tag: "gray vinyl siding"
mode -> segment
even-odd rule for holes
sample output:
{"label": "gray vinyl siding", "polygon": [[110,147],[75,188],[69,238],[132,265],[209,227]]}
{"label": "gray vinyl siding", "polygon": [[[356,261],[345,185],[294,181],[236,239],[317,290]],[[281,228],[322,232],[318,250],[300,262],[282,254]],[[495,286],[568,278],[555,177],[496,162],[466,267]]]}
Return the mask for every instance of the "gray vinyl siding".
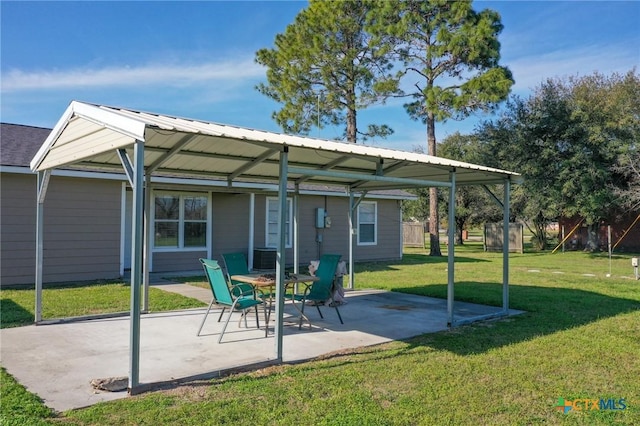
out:
{"label": "gray vinyl siding", "polygon": [[205,249],[204,251],[185,251],[155,252],[153,256],[153,272],[165,272],[188,271],[202,270],[202,266],[198,259],[207,257],[207,253]]}
{"label": "gray vinyl siding", "polygon": [[249,209],[250,203],[250,194],[218,194],[214,193],[212,196],[212,257],[217,260],[221,261],[223,253],[241,252],[248,256],[247,250],[249,239],[249,235],[250,213]]}
{"label": "gray vinyl siding", "polygon": [[[52,176],[44,205],[44,283],[64,282],[120,278],[121,205],[122,185],[120,181],[98,179]],[[32,174],[2,173],[2,190],[0,194],[0,285],[33,285],[35,277],[36,179]],[[326,253],[341,254],[344,260],[348,260],[349,250],[348,198],[319,195],[301,195],[299,199],[299,254],[302,267]],[[213,193],[211,197],[212,220],[211,225],[211,257],[220,261],[222,253],[242,252],[249,256],[250,194]],[[377,200],[377,245],[359,246],[354,242],[354,261],[400,259],[401,227],[398,200]],[[198,258],[208,256],[206,250],[196,251],[154,251],[151,268],[153,272],[199,271],[201,267]],[[266,194],[256,194],[254,208],[254,248],[265,247]],[[325,208],[332,220],[331,227],[317,230],[315,226],[316,208]],[[293,249],[286,249],[285,260],[288,267],[293,265]],[[318,244],[315,237],[322,234],[322,243]]]}
{"label": "gray vinyl siding", "polygon": [[[304,227],[313,231],[313,237],[309,241],[315,241],[315,207],[325,208],[331,219],[331,227],[317,230],[323,234],[323,239],[320,249],[320,254],[330,253],[335,254],[341,254],[343,259],[347,261],[349,254],[349,222],[348,213],[349,199],[345,197],[305,197],[303,210],[311,209],[307,213],[310,217],[311,223]],[[371,200],[377,202],[377,244],[357,246],[357,240],[354,236],[354,261],[387,260],[400,259],[401,227],[398,200]],[[304,263],[317,258],[317,251],[310,259],[304,258]],[[354,226],[357,226],[357,218],[354,217]],[[301,247],[304,245],[301,239]]]}
{"label": "gray vinyl siding", "polygon": [[[349,256],[349,222],[348,213],[349,199],[345,197],[336,197],[305,195],[299,197],[299,250],[300,264],[304,266],[308,264],[310,260],[318,259],[322,254],[341,254],[343,259],[347,260]],[[398,200],[376,200],[378,205],[377,230],[377,244],[369,246],[359,246],[354,242],[354,261],[389,260],[400,259],[401,225]],[[255,205],[255,247],[263,247],[265,243],[266,205],[266,196],[256,196]],[[322,229],[315,229],[316,208],[324,208],[332,219],[331,227]],[[285,262],[288,266],[293,266],[293,249],[286,249]],[[322,243],[318,244],[315,239],[317,234],[322,234]]]}
{"label": "gray vinyl siding", "polygon": [[[323,239],[320,249],[320,254],[341,254],[343,260],[347,260],[349,255],[349,222],[348,213],[349,199],[345,197],[340,198],[328,197],[313,197],[322,199],[322,205],[318,206],[326,209],[328,215],[331,219],[331,227],[317,230],[323,234]],[[317,254],[312,259],[318,259]],[[353,260],[357,260],[356,256]]]}
{"label": "gray vinyl siding", "polygon": [[35,232],[36,180],[35,176],[6,173],[1,175],[0,208],[0,259],[0,273],[2,285],[17,284],[28,284],[35,282]]}
{"label": "gray vinyl siding", "polygon": [[[266,219],[266,202],[267,196],[260,195],[256,195],[254,205],[254,247],[265,247]],[[273,196],[278,196],[274,194]]]}
{"label": "gray vinyl siding", "polygon": [[355,243],[355,260],[388,260],[400,258],[401,237],[402,225],[399,210],[399,201],[395,200],[377,200],[377,241],[375,245],[363,245],[359,246]]}
{"label": "gray vinyl siding", "polygon": [[[118,278],[120,257],[120,183],[106,180],[70,178],[53,176],[50,181],[44,205],[44,224],[43,281],[46,283]],[[33,284],[35,277],[36,176],[4,173],[2,177],[2,233],[1,237],[2,285]]]}

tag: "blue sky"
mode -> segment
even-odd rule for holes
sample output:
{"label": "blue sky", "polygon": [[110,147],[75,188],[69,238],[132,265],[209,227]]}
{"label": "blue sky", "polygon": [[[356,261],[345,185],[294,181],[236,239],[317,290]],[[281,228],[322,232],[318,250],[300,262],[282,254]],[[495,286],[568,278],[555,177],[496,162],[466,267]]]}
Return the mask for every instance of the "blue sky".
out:
{"label": "blue sky", "polygon": [[[254,86],[265,79],[265,70],[254,62],[255,51],[271,46],[277,33],[281,33],[307,3],[297,1],[119,2],[40,2],[3,0],[0,4],[1,32],[1,98],[0,121],[52,128],[71,101],[76,100],[142,110],[272,131],[280,131],[270,115],[279,106],[256,91]],[[511,69],[516,81],[512,92],[526,97],[545,78],[619,72],[624,73],[640,64],[640,1],[474,1],[475,10],[489,8],[500,12],[504,29],[500,36],[502,47],[501,63]],[[363,112],[358,116],[362,127],[371,122],[388,124],[396,131],[390,138],[368,143],[380,147],[407,150],[426,145],[424,124],[411,121],[402,107],[402,101],[394,101]],[[439,140],[456,131],[471,132],[476,122],[488,116],[475,116],[462,122],[437,123],[436,132]],[[330,139],[340,136],[335,129],[325,129],[310,135]]]}

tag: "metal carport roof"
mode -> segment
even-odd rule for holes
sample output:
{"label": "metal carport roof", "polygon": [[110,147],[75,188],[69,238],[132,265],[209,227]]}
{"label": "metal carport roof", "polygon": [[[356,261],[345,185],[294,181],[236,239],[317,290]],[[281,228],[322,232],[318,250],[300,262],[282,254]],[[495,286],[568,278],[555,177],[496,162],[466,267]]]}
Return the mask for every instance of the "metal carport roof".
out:
{"label": "metal carport roof", "polygon": [[[150,176],[203,177],[226,180],[229,187],[240,182],[266,182],[278,184],[280,201],[280,224],[284,225],[287,184],[319,184],[345,187],[351,198],[351,213],[366,191],[436,186],[452,188],[448,222],[453,223],[455,204],[453,197],[455,186],[501,184],[505,187],[503,202],[504,214],[508,219],[509,184],[520,182],[521,178],[517,173],[421,154],[255,130],[202,121],[73,101],[31,162],[31,169],[38,173],[37,257],[36,266],[36,323],[41,320],[43,204],[50,172],[54,168],[68,167],[110,171],[124,169],[134,190],[132,265],[131,342],[130,391],[138,387],[140,288],[145,276],[143,215],[149,212],[150,198],[144,199],[143,187],[150,185]],[[448,252],[449,259],[448,296],[450,323],[454,325],[453,312],[453,233],[449,232]],[[276,274],[280,284],[284,276],[284,231],[281,227]],[[504,251],[503,312],[508,312],[508,244]],[[282,317],[276,314],[276,355],[281,360],[282,348]],[[277,294],[278,311],[282,311],[283,297]],[[509,236],[507,219],[505,223],[505,236]],[[353,221],[350,226],[353,236]]]}
{"label": "metal carport roof", "polygon": [[502,184],[505,177],[516,181],[521,177],[516,173],[427,155],[360,145],[267,132],[119,108],[72,102],[67,110],[31,163],[32,170],[37,171],[66,166],[85,167],[93,169],[121,169],[122,165],[116,149],[125,149],[131,154],[135,140],[143,141],[145,150],[144,166],[157,174],[180,176],[205,176],[236,181],[262,181],[279,182],[279,152],[288,147],[289,181],[346,186],[360,190],[405,188],[429,185],[448,186],[450,172],[456,170],[456,185],[475,184]]}

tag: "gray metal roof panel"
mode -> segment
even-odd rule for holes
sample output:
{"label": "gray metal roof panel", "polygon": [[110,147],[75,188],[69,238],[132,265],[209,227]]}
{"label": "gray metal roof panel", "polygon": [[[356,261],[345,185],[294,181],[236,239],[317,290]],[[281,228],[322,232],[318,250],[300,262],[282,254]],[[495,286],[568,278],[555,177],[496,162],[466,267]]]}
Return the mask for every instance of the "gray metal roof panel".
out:
{"label": "gray metal roof panel", "polygon": [[[141,140],[145,148],[145,167],[153,166],[155,173],[178,175],[211,176],[237,182],[256,181],[277,181],[279,176],[279,153],[286,150],[290,167],[289,180],[307,184],[357,186],[360,190],[395,189],[404,183],[407,187],[418,186],[445,186],[449,184],[450,173],[456,170],[457,184],[501,183],[506,177],[517,183],[521,178],[517,173],[416,153],[274,133],[182,118],[118,108],[73,102],[31,164],[34,170],[71,164],[120,168],[120,159],[109,151],[124,146],[132,156],[131,147],[135,139]],[[104,131],[111,132],[114,137],[100,141],[92,132],[92,125],[102,126]],[[70,153],[67,159],[54,155],[61,141],[69,142]],[[92,124],[84,126],[77,124],[76,120],[88,120]]]}

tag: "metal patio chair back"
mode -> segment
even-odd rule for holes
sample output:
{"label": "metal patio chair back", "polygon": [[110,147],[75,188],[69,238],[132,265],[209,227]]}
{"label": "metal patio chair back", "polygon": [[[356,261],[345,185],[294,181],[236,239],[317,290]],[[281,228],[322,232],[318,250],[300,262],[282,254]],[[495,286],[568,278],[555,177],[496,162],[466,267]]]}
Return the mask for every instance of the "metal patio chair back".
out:
{"label": "metal patio chair back", "polygon": [[[320,279],[314,282],[306,288],[304,294],[294,294],[293,297],[296,301],[301,301],[302,305],[301,310],[304,315],[305,303],[309,301],[314,302],[321,318],[324,318],[319,306],[330,300],[332,305],[335,309],[341,324],[344,324],[337,305],[333,300],[333,287],[336,271],[341,255],[333,254],[322,254],[315,276]],[[299,328],[302,326],[302,318],[301,316]]]}
{"label": "metal patio chair back", "polygon": [[[255,310],[257,327],[259,328],[258,305],[262,305],[263,301],[255,297],[255,291],[248,295],[244,295],[239,291],[234,291],[233,286],[228,286],[223,273],[217,261],[209,259],[199,259],[203,266],[213,296],[206,313],[199,328],[197,335],[199,336],[213,304],[224,306],[218,320],[220,322],[226,308],[229,308],[229,313],[221,332],[218,341],[220,343],[232,315],[234,311],[239,311],[243,314],[240,320],[244,317],[245,323],[245,327],[247,327],[246,314],[249,309],[254,308]],[[266,320],[266,310],[265,312],[265,322]]]}
{"label": "metal patio chair back", "polygon": [[234,291],[238,293],[236,296],[241,295],[250,295],[255,291],[252,285],[233,280],[230,276],[237,275],[246,275],[250,273],[245,255],[239,251],[235,253],[230,253],[222,254],[222,257],[227,275],[228,280]]}

